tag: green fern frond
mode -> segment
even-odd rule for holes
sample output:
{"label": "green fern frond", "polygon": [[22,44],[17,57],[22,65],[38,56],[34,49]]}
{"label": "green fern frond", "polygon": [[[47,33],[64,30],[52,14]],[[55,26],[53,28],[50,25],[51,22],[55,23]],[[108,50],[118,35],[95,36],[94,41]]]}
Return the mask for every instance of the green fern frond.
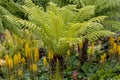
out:
{"label": "green fern frond", "polygon": [[94,17],[87,21],[90,22],[94,22],[101,23],[107,18],[109,17],[106,16],[97,16],[99,17]]}
{"label": "green fern frond", "polygon": [[21,6],[13,2],[8,2],[1,5],[1,6],[8,10],[10,13],[18,16],[19,14],[19,16],[24,15],[23,9],[20,7]]}
{"label": "green fern frond", "polygon": [[21,37],[23,37],[23,31],[13,24],[7,20],[7,19],[3,17],[2,20],[2,24],[4,25],[4,29],[7,29],[12,32]]}
{"label": "green fern frond", "polygon": [[98,40],[100,38],[112,35],[116,34],[115,33],[110,31],[104,30],[98,30],[100,31],[95,31],[87,35],[86,38],[90,39],[88,40],[92,42]]}
{"label": "green fern frond", "polygon": [[96,0],[94,4],[96,5],[96,13],[98,13],[102,12],[106,10],[113,9],[119,6],[120,6],[119,3],[120,5],[120,0],[113,0],[115,1],[111,0],[105,0],[99,1],[101,0]]}
{"label": "green fern frond", "polygon": [[93,6],[87,6],[85,7],[80,9],[78,13],[78,20],[83,21],[87,20],[93,16],[94,15],[95,7]]}
{"label": "green fern frond", "polygon": [[105,28],[107,29],[115,32],[119,32],[120,30],[120,22],[119,21],[108,19],[110,20],[106,20],[104,23],[104,26],[107,26]]}
{"label": "green fern frond", "polygon": [[31,1],[33,0],[25,0],[24,3],[25,6],[30,7],[34,7],[36,5]]}
{"label": "green fern frond", "polygon": [[71,32],[69,34],[75,33],[74,34],[73,36],[79,36],[77,35],[82,36],[84,36],[92,32],[97,31],[103,29],[103,25],[99,23],[91,22],[86,22],[82,23],[79,23],[73,24],[70,28],[68,32]]}
{"label": "green fern frond", "polygon": [[3,7],[1,5],[0,7],[0,15],[10,15],[11,13]]}

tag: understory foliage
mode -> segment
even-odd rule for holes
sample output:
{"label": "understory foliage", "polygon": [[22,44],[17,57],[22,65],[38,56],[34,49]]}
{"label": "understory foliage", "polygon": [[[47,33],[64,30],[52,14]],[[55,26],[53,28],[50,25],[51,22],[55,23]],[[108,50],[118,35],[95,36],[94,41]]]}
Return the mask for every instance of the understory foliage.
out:
{"label": "understory foliage", "polygon": [[[118,79],[120,76],[117,76],[119,72],[120,50],[120,37],[118,37],[116,41],[113,37],[110,37],[108,51],[99,51],[101,50],[96,51],[97,46],[96,41],[100,40],[101,38],[108,37],[115,34],[113,31],[118,29],[119,23],[119,15],[113,15],[115,14],[120,2],[119,0],[114,0],[114,2],[111,0],[105,0],[101,1],[97,0],[50,0],[39,0],[41,1],[33,0],[4,0],[2,1],[0,0],[0,33],[2,33],[0,36],[0,56],[3,60],[3,62],[0,58],[0,67],[1,65],[0,72],[2,72],[0,79],[7,79],[14,80],[12,79],[23,80],[47,80],[45,79],[54,80],[64,80],[62,79],[69,80],[74,79],[78,80],[83,79],[89,79],[91,80],[112,78]],[[81,53],[87,57],[86,62],[83,64],[80,63]],[[86,47],[85,51],[89,54],[85,54],[84,50],[84,46]],[[114,8],[114,14],[111,12]],[[111,31],[110,26],[114,28]],[[113,68],[113,64],[116,66]],[[42,4],[45,2],[47,4]],[[87,41],[87,47],[86,43]],[[110,29],[110,30],[105,29]]]}

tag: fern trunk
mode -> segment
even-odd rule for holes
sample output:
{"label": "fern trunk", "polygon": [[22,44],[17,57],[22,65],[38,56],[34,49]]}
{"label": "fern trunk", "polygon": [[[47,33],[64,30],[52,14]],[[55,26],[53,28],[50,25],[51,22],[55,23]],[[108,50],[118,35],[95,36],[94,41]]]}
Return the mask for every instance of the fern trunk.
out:
{"label": "fern trunk", "polygon": [[87,56],[88,44],[88,39],[85,39],[84,43],[83,41],[83,48],[81,50],[79,46],[78,45],[78,50],[80,63],[81,65],[85,64],[83,63],[86,62],[88,58]]}
{"label": "fern trunk", "polygon": [[50,66],[52,75],[54,75],[56,68],[55,70],[57,61],[58,59],[60,66],[60,71],[62,72],[64,68],[65,65],[63,56],[59,55],[54,55],[53,59],[50,61]]}

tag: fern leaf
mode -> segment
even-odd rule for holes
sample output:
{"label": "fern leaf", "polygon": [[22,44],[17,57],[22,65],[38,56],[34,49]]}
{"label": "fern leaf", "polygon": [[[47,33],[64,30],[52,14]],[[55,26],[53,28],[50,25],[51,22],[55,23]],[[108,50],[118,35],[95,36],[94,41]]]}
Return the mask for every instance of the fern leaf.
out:
{"label": "fern leaf", "polygon": [[112,35],[116,34],[115,33],[110,31],[105,30],[101,30],[99,31],[95,31],[91,33],[86,36],[91,42],[94,41],[98,40],[100,38]]}
{"label": "fern leaf", "polygon": [[82,21],[86,20],[90,18],[94,15],[95,7],[93,6],[87,6],[85,7],[80,9],[78,13],[78,20]]}

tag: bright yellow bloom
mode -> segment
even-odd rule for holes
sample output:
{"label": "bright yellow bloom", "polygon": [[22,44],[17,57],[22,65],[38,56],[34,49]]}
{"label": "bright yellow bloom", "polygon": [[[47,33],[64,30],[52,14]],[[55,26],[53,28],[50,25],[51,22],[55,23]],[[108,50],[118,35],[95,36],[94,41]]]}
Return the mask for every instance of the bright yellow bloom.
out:
{"label": "bright yellow bloom", "polygon": [[109,49],[109,54],[111,57],[114,53],[113,49]]}
{"label": "bright yellow bloom", "polygon": [[33,64],[33,72],[37,71],[37,65],[35,64]]}
{"label": "bright yellow bloom", "polygon": [[117,49],[117,44],[115,43],[113,43],[113,50],[115,54]]}
{"label": "bright yellow bloom", "polygon": [[92,43],[91,48],[91,53],[93,56],[94,52],[94,43]]}
{"label": "bright yellow bloom", "polygon": [[38,48],[35,48],[34,57],[35,62],[38,62],[39,60],[39,52]]}
{"label": "bright yellow bloom", "polygon": [[84,48],[83,47],[83,42],[81,41],[80,40],[79,45],[80,49]]}
{"label": "bright yellow bloom", "polygon": [[22,64],[25,64],[25,58],[22,58],[21,60]]}
{"label": "bright yellow bloom", "polygon": [[13,67],[13,61],[11,57],[10,57],[8,62],[9,64],[9,68],[12,69]]}
{"label": "bright yellow bloom", "polygon": [[104,53],[101,57],[101,62],[105,62],[106,60],[106,54]]}
{"label": "bright yellow bloom", "polygon": [[7,55],[6,56],[5,60],[6,58],[6,64],[8,67],[8,68],[12,69],[13,67],[13,62],[12,58]]}
{"label": "bright yellow bloom", "polygon": [[43,57],[43,62],[45,67],[47,67],[48,63],[46,57]]}
{"label": "bright yellow bloom", "polygon": [[18,60],[19,62],[18,57],[17,55],[14,55],[14,65],[18,65]]}
{"label": "bright yellow bloom", "polygon": [[52,50],[50,50],[48,54],[48,59],[51,60],[53,59],[53,54],[54,54]]}
{"label": "bright yellow bloom", "polygon": [[112,35],[109,39],[109,42],[111,46],[115,43],[115,40],[113,36]]}
{"label": "bright yellow bloom", "polygon": [[18,71],[18,76],[22,77],[23,75],[23,71],[21,70]]}
{"label": "bright yellow bloom", "polygon": [[30,64],[30,71],[33,72],[37,71],[37,65],[35,64]]}
{"label": "bright yellow bloom", "polygon": [[118,36],[117,41],[118,43],[120,40],[120,36]]}
{"label": "bright yellow bloom", "polygon": [[25,52],[26,56],[28,59],[32,59],[32,55],[31,50],[28,44],[29,43],[26,43],[25,48]]}
{"label": "bright yellow bloom", "polygon": [[117,48],[117,52],[120,57],[120,46],[118,44]]}
{"label": "bright yellow bloom", "polygon": [[19,52],[17,56],[18,56],[18,60],[20,61],[17,62],[21,63],[21,53]]}
{"label": "bright yellow bloom", "polygon": [[5,58],[6,62],[6,65],[9,66],[9,57],[7,53]]}

